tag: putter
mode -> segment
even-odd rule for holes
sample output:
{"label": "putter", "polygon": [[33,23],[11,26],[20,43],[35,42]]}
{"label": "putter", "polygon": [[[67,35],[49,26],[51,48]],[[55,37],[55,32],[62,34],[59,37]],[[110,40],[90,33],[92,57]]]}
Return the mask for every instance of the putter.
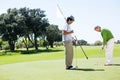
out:
{"label": "putter", "polygon": [[86,58],[87,60],[88,58],[88,57],[85,52],[81,45],[80,45],[79,41],[77,41],[77,37],[75,35],[75,38],[78,43],[81,49],[84,54],[84,55]]}

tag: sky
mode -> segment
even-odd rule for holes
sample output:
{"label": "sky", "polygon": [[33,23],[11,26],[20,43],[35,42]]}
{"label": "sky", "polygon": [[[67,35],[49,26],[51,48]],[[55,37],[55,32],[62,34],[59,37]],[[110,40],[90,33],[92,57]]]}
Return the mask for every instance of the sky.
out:
{"label": "sky", "polygon": [[97,40],[103,41],[102,40],[101,34],[95,31],[94,32],[94,27],[98,25],[102,27],[103,28],[108,28],[113,34],[115,38],[115,41],[120,40],[120,0],[0,0],[0,14],[5,13],[6,13],[7,9],[12,8],[19,8],[17,9],[24,7],[30,8],[32,9],[36,8],[40,8],[40,9],[45,11],[46,17],[47,18],[48,18],[50,24],[54,24],[59,26],[59,28],[60,28],[65,25],[65,21],[64,18],[61,18],[57,17],[56,12],[57,3],[59,5],[65,17],[72,15],[75,17],[75,20],[73,24],[71,25],[74,31],[74,35],[79,39],[83,39],[87,41],[89,43],[93,43]]}

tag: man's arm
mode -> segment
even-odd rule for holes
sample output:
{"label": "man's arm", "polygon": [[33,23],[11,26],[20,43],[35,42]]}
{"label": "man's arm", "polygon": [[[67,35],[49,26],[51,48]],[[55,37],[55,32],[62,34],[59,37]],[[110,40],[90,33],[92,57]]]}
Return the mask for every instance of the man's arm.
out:
{"label": "man's arm", "polygon": [[102,33],[103,41],[102,49],[104,49],[105,46],[107,42],[107,33],[105,32]]}
{"label": "man's arm", "polygon": [[63,30],[63,34],[65,35],[70,34],[75,32],[73,30],[69,32],[68,32],[65,30]]}

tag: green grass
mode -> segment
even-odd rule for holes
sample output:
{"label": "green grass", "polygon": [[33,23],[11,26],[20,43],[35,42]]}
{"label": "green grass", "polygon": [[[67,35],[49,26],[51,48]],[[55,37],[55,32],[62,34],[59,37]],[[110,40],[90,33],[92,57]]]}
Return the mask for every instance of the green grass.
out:
{"label": "green grass", "polygon": [[[104,62],[104,58],[98,58],[100,59],[95,58],[91,58],[88,60],[82,58],[81,60],[79,57],[78,62],[79,70],[66,70],[65,68],[64,61],[63,59],[57,60],[51,60],[37,61],[27,62],[11,64],[3,65],[0,66],[0,77],[7,80],[119,80],[120,78],[119,73],[120,75],[120,63],[119,66],[103,66]],[[120,62],[119,58],[115,58],[114,60],[116,64]],[[75,66],[75,62],[74,60],[74,64]],[[0,80],[2,80],[1,78]]]}
{"label": "green grass", "polygon": [[39,60],[46,60],[59,59],[63,58],[64,54],[64,51],[60,48],[59,50],[59,47],[56,51],[56,49],[52,49],[45,51],[47,50],[42,50],[42,52],[40,51],[37,52],[33,54],[33,53],[30,52],[32,52],[34,51],[29,51],[30,53],[28,55],[27,53],[29,52],[25,51],[24,54],[20,52],[17,51],[17,53],[15,52],[11,52],[13,53],[8,52],[8,55],[2,56],[0,56],[0,64],[8,64],[20,62],[34,61]]}
{"label": "green grass", "polygon": [[1,80],[7,80],[9,79],[1,78],[0,79]]}
{"label": "green grass", "polygon": [[[22,50],[17,50],[13,52],[6,52],[7,54],[8,55],[0,56],[0,65],[3,64],[8,64],[20,62],[36,61],[37,60],[50,60],[59,59],[63,59],[64,57],[64,47],[57,47],[59,48],[55,48],[47,50],[43,49],[36,51],[32,50],[28,51],[29,52],[23,50],[21,51]],[[88,57],[91,58],[105,57],[105,50],[102,51],[100,47],[101,46],[83,46],[83,48],[85,51]],[[74,56],[75,58],[77,54],[77,58],[85,58],[85,57],[82,51],[81,52],[81,48],[79,46],[75,48],[74,46],[74,50],[75,56]],[[114,57],[120,57],[120,53],[119,55],[120,49],[120,45],[115,45],[114,53]]]}
{"label": "green grass", "polygon": [[83,46],[84,49],[89,58],[90,59],[86,60],[79,46],[74,50],[75,54],[74,58],[73,65],[76,65],[76,54],[77,56],[77,64],[79,67],[79,69],[77,70],[67,70],[65,69],[64,60],[64,47],[60,47],[51,49],[46,51],[47,50],[42,49],[37,51],[31,50],[28,52],[22,50],[17,50],[13,52],[7,52],[6,51],[7,55],[0,56],[0,80],[119,80],[120,78],[120,45],[115,45],[114,54],[114,64],[118,64],[117,65],[111,66],[106,66],[102,65],[105,63],[105,51],[100,49],[100,46]]}

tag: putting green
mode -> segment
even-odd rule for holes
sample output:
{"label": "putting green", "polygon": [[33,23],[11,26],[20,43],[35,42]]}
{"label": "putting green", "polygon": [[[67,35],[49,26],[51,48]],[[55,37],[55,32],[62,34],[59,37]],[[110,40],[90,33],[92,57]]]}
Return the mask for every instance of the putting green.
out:
{"label": "putting green", "polygon": [[[64,60],[54,60],[40,61],[24,62],[20,63],[8,64],[4,65],[0,65],[0,80],[119,80],[120,78],[120,57],[115,57],[114,59],[114,63],[116,63],[112,66],[104,66],[104,63],[105,59],[103,58],[92,58],[87,60],[82,58],[83,59],[77,59],[77,65],[80,67],[76,70],[67,70],[65,69]],[[73,63],[76,65],[76,58]]]}

